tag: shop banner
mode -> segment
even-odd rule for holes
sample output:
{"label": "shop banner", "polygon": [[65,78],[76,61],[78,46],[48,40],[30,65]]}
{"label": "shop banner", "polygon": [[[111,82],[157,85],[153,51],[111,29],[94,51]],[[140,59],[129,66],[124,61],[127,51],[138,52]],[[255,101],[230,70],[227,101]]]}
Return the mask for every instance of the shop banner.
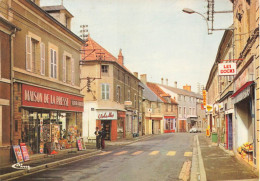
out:
{"label": "shop banner", "polygon": [[204,90],[202,91],[203,99],[203,106],[206,107],[206,102],[207,102],[206,98],[207,94],[206,90]]}
{"label": "shop banner", "polygon": [[101,120],[116,120],[117,118],[117,111],[111,111],[107,110],[109,111],[98,111],[98,119]]}
{"label": "shop banner", "polygon": [[84,107],[83,101],[83,97],[68,94],[51,90],[43,88],[23,84],[22,87],[22,106],[28,106],[33,107],[44,108],[60,110],[74,111],[83,112],[83,105]]}
{"label": "shop banner", "polygon": [[30,160],[29,157],[29,156],[26,144],[24,143],[20,143],[21,150],[22,152],[23,158],[25,162]]}
{"label": "shop banner", "polygon": [[13,149],[17,163],[19,163],[24,162],[23,157],[20,146],[18,145],[13,145],[13,147],[12,145]]}

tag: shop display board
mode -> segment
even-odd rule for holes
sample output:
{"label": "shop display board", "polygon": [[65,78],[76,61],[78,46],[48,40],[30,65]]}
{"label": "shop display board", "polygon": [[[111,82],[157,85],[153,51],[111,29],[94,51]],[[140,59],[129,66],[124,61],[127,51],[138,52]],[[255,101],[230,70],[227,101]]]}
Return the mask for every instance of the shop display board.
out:
{"label": "shop display board", "polygon": [[82,143],[81,139],[77,139],[77,143],[78,149],[79,151],[83,150]]}
{"label": "shop display board", "polygon": [[30,160],[29,157],[29,156],[26,144],[24,143],[20,143],[21,152],[22,152],[23,159],[25,162]]}
{"label": "shop display board", "polygon": [[19,163],[24,162],[22,153],[21,149],[19,145],[13,145],[13,147],[12,145],[13,149],[17,163]]}

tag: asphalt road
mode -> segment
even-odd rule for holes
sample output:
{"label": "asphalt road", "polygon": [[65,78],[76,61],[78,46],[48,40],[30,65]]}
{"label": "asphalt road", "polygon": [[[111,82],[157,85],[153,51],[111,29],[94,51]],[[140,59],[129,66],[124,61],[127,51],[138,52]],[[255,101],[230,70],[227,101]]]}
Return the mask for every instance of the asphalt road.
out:
{"label": "asphalt road", "polygon": [[178,178],[185,161],[191,160],[193,139],[195,134],[185,133],[175,133],[173,134],[166,134],[155,136],[150,139],[137,142],[129,145],[107,148],[101,153],[95,156],[59,167],[53,168],[15,179],[16,180],[53,180],[57,181],[62,180],[77,181],[81,180],[94,181],[156,181],[160,180],[165,181],[179,180]]}

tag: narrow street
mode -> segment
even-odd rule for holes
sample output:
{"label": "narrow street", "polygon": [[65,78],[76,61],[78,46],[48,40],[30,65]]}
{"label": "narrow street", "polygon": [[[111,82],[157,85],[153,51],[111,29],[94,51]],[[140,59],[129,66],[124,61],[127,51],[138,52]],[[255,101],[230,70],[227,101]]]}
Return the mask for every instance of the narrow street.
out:
{"label": "narrow street", "polygon": [[102,180],[110,181],[131,180],[165,180],[178,180],[180,172],[185,161],[191,160],[193,138],[195,134],[183,133],[178,133],[176,134],[167,134],[155,136],[150,139],[134,143],[126,146],[114,148],[110,147],[107,148],[99,154],[90,158],[44,171],[34,174],[19,178],[15,180],[74,180],[72,181],[85,180],[93,181]]}

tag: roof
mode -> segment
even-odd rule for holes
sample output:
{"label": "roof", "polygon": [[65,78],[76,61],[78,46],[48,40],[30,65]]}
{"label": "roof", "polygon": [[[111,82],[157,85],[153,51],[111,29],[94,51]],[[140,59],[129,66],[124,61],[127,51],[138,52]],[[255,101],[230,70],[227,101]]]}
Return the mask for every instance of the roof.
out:
{"label": "roof", "polygon": [[143,87],[144,88],[143,91],[143,97],[148,100],[154,102],[162,102],[160,103],[164,102],[159,98],[158,97],[151,89],[141,82],[139,82],[139,85]]}
{"label": "roof", "polygon": [[[149,82],[147,82],[147,86],[160,98],[163,102],[168,103],[167,99],[164,97],[170,97],[170,95],[164,92],[157,84]],[[178,104],[174,99],[170,98],[171,103],[174,104]]]}
{"label": "roof", "polygon": [[66,27],[61,23],[53,17],[40,7],[30,0],[26,0],[26,2],[27,2],[37,9],[39,11],[42,13],[56,24],[59,26],[75,38],[82,43],[85,43],[85,41],[83,40],[75,34],[69,29]]}
{"label": "roof", "polygon": [[57,11],[64,10],[72,17],[74,16],[62,5],[57,5],[55,6],[41,6],[42,9],[48,12],[53,12]]}
{"label": "roof", "polygon": [[[131,71],[126,67],[125,66],[120,64],[117,58],[114,56],[104,48],[91,38],[90,35],[88,37],[87,46],[82,47],[83,51],[85,51],[85,54],[82,53],[82,61],[96,61],[101,60],[105,62],[111,62],[111,61],[116,63],[128,72],[135,77]],[[119,55],[122,56],[122,54],[121,49]],[[136,78],[136,79],[140,80],[137,78]]]}
{"label": "roof", "polygon": [[183,95],[190,96],[198,98],[202,98],[201,99],[203,98],[202,95],[198,94],[194,92],[189,91],[184,89],[181,89],[165,85],[159,84],[158,85],[171,91],[177,94]]}

